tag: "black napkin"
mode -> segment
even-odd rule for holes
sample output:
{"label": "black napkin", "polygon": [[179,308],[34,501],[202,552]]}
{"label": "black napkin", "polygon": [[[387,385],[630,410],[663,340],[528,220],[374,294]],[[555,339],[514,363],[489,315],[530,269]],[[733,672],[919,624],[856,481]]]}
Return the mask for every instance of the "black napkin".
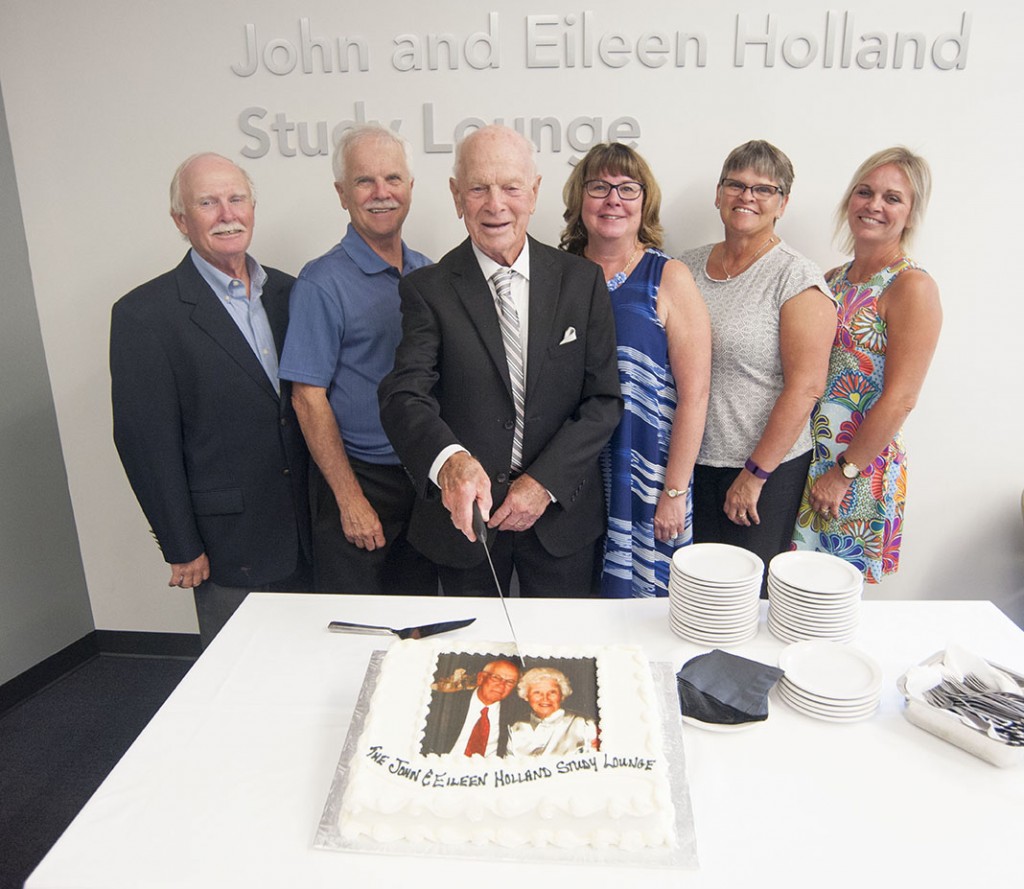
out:
{"label": "black napkin", "polygon": [[677,674],[677,684],[682,714],[700,721],[715,724],[737,724],[765,720],[768,715],[767,694],[784,672],[780,669],[716,649],[689,660]]}

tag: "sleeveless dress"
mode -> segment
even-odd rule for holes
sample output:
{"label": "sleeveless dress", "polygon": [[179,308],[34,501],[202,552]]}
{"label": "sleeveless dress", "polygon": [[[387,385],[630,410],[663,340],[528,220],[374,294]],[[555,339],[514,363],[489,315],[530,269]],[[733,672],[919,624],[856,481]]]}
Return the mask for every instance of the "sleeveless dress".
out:
{"label": "sleeveless dress", "polygon": [[837,269],[827,281],[838,302],[839,321],[831,355],[825,394],[811,414],[814,454],[793,537],[793,549],[826,552],[847,560],[864,573],[866,581],[876,583],[898,569],[906,493],[907,460],[901,431],[850,485],[837,516],[827,520],[809,507],[810,484],[833,466],[881,393],[884,379],[887,336],[886,324],[877,311],[878,299],[903,270],[920,268],[906,256],[859,285],[846,280],[850,262]]}
{"label": "sleeveless dress", "polygon": [[670,559],[675,549],[692,541],[692,480],[686,493],[686,531],[669,545],[656,540],[654,533],[654,514],[664,484],[670,438],[677,400],[676,385],[669,366],[667,334],[656,312],[657,295],[667,254],[649,248],[628,278],[621,273],[608,282],[616,329],[618,366],[625,408],[621,421],[601,457],[609,516],[602,581],[601,596],[617,598],[667,596]]}

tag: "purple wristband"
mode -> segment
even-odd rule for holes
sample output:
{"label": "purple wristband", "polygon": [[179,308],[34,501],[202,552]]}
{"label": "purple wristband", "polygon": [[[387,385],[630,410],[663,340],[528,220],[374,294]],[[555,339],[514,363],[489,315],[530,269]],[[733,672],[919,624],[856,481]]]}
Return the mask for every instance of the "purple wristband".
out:
{"label": "purple wristband", "polygon": [[744,465],[745,469],[759,479],[766,480],[771,476],[771,472],[766,471],[762,469],[754,462],[752,458],[748,458]]}

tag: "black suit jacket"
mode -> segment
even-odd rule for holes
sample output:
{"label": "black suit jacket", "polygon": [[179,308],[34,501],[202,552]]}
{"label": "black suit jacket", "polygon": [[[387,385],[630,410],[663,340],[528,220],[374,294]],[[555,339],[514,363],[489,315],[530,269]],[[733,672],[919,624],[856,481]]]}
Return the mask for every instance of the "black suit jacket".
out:
{"label": "black suit jacket", "polygon": [[[186,563],[207,552],[212,580],[220,585],[251,588],[287,578],[297,569],[299,552],[309,553],[308,456],[284,380],[279,396],[239,329],[187,255],[175,269],[133,290],[113,306],[111,322],[110,359],[115,443],[131,485],[168,563]],[[270,268],[262,297],[279,353],[284,340],[292,277]]]}
{"label": "black suit jacket", "polygon": [[[453,525],[428,474],[431,463],[447,445],[460,444],[478,459],[490,477],[495,508],[503,501],[510,483],[510,464],[515,415],[507,363],[494,299],[468,239],[434,265],[410,273],[400,283],[404,332],[392,370],[379,387],[382,424],[419,493],[408,537],[419,550],[438,563],[465,569],[483,560],[482,546],[470,542]],[[554,556],[566,556],[603,534],[606,522],[598,455],[619,422],[622,406],[616,359],[615,329],[607,289],[598,265],[530,240],[530,302],[523,468],[558,500],[549,506],[534,526],[541,545]]]}
{"label": "black suit jacket", "polygon": [[[476,689],[451,693],[433,692],[430,714],[421,747],[421,754],[435,754],[444,755],[452,752],[465,723],[467,713],[472,703],[476,701],[478,710],[482,705],[476,698]],[[502,702],[496,755],[502,757],[506,756],[509,730],[511,724],[517,716],[513,692]],[[453,751],[457,753],[465,751]]]}

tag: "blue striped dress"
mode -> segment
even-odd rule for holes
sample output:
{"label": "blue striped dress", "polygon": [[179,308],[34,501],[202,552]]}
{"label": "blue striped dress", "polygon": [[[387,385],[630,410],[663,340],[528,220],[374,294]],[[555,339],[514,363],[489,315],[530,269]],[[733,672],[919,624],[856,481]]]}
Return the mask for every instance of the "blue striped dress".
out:
{"label": "blue striped dress", "polygon": [[609,514],[602,580],[602,596],[620,598],[666,596],[671,556],[675,549],[692,542],[692,481],[687,496],[687,522],[685,534],[666,545],[654,537],[654,514],[664,483],[671,430],[677,402],[677,389],[669,366],[667,335],[656,313],[657,294],[667,254],[649,248],[629,276],[619,275],[608,282],[616,328],[619,375],[625,406],[622,420],[602,454],[602,467]]}

